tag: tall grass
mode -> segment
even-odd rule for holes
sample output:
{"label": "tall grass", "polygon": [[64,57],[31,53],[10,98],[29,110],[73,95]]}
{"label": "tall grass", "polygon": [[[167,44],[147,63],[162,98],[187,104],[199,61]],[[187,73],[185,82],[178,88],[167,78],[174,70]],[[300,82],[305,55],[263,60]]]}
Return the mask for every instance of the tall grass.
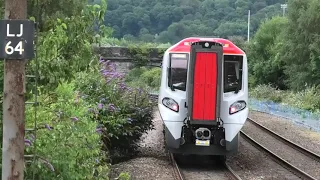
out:
{"label": "tall grass", "polygon": [[282,91],[275,88],[270,85],[259,85],[254,88],[250,89],[249,96],[259,100],[268,100],[290,106],[306,110],[313,112],[320,112],[320,88],[318,87],[311,87],[307,88],[304,90],[299,92],[289,91]]}

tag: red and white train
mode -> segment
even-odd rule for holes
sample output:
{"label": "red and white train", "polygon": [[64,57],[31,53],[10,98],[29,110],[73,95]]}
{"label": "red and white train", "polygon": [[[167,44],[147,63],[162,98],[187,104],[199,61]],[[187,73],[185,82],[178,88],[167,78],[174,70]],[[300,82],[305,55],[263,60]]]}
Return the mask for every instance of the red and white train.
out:
{"label": "red and white train", "polygon": [[165,138],[165,143],[168,150],[175,154],[217,155],[225,156],[237,152],[239,140],[239,133],[247,119],[249,110],[247,105],[248,97],[248,77],[247,58],[245,52],[228,40],[219,38],[197,38],[193,37],[184,39],[171,47],[166,51],[163,57],[161,83],[158,104],[159,111],[164,124]]}

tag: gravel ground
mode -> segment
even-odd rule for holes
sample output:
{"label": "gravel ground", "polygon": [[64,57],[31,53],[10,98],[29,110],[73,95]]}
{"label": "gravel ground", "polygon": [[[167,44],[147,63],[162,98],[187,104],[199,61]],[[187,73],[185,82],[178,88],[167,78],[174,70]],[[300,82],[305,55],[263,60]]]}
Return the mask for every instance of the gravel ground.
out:
{"label": "gravel ground", "polygon": [[306,128],[298,126],[292,122],[290,120],[275,116],[251,110],[249,114],[249,117],[277,133],[290,140],[306,148],[311,151],[316,152],[314,153],[320,154],[320,133],[312,131]]}
{"label": "gravel ground", "polygon": [[236,155],[228,157],[227,160],[228,165],[244,180],[262,180],[270,179],[293,180],[300,179],[289,171],[278,164],[269,157],[262,152],[261,152],[249,143],[244,140],[245,139],[240,138],[239,151]]}
{"label": "gravel ground", "polygon": [[148,157],[139,157],[128,161],[127,161],[123,163],[117,164],[112,167],[111,178],[109,179],[113,179],[115,178],[122,172],[128,172],[131,176],[131,180],[174,180],[173,176],[172,175],[173,172],[171,168],[172,167],[169,161],[160,160],[156,158]]}
{"label": "gravel ground", "polygon": [[155,129],[142,136],[141,141],[139,145],[140,146],[139,151],[140,151],[139,156],[150,157],[155,157],[168,159],[168,155],[165,150],[164,141],[163,130],[163,126],[160,114],[157,108],[154,112],[154,119],[153,124],[154,122]]}
{"label": "gravel ground", "polygon": [[264,131],[258,128],[250,122],[248,121],[243,129],[244,132],[246,133],[255,140],[261,144],[265,147],[295,166],[300,169],[304,171],[310,175],[314,177],[320,177],[320,162],[318,162],[309,157],[294,149],[284,143],[276,138],[275,138]]}
{"label": "gravel ground", "polygon": [[163,130],[161,118],[159,113],[156,109],[154,112],[154,121],[155,129],[149,132],[143,136],[141,141],[139,150],[140,152],[137,156],[137,158],[132,159],[132,160],[113,165],[110,175],[110,179],[114,179],[122,172],[128,172],[131,176],[131,180],[173,180],[173,170],[168,157],[164,149],[163,138],[162,130]]}

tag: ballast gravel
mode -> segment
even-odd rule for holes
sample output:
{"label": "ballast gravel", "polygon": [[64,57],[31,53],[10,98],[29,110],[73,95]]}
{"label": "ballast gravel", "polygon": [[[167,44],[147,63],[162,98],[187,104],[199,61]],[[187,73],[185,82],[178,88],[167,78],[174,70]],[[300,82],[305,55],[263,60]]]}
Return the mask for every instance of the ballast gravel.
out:
{"label": "ballast gravel", "polygon": [[139,157],[128,161],[114,165],[112,168],[111,176],[110,180],[113,179],[122,172],[127,172],[131,175],[131,180],[174,180],[173,176],[172,175],[173,171],[171,170],[171,166],[169,162],[170,161],[160,160],[156,158],[148,157]]}
{"label": "ballast gravel", "polygon": [[128,172],[131,176],[131,180],[174,180],[173,173],[173,169],[170,162],[167,154],[164,147],[163,133],[163,129],[162,122],[160,115],[157,109],[154,112],[154,119],[153,121],[155,129],[150,131],[142,137],[140,142],[137,157],[128,161],[113,165],[110,175],[110,180],[115,178],[122,172]]}

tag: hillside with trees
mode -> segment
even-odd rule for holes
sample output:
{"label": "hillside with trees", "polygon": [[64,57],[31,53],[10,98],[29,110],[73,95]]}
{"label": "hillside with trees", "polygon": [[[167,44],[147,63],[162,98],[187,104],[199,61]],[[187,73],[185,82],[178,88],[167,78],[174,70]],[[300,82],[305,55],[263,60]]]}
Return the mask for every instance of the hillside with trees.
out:
{"label": "hillside with trees", "polygon": [[[280,4],[285,2],[285,0],[156,0],[109,0],[107,13],[105,15],[105,25],[114,28],[113,36],[117,38],[125,37],[127,39],[134,40],[136,39],[149,42],[169,43],[173,43],[189,36],[216,36],[224,38],[231,36],[242,36],[246,38],[247,34],[247,28],[248,10],[251,9],[251,33],[255,33],[262,20],[277,15],[282,15],[282,11]],[[99,0],[96,0],[95,3],[99,3]]]}

